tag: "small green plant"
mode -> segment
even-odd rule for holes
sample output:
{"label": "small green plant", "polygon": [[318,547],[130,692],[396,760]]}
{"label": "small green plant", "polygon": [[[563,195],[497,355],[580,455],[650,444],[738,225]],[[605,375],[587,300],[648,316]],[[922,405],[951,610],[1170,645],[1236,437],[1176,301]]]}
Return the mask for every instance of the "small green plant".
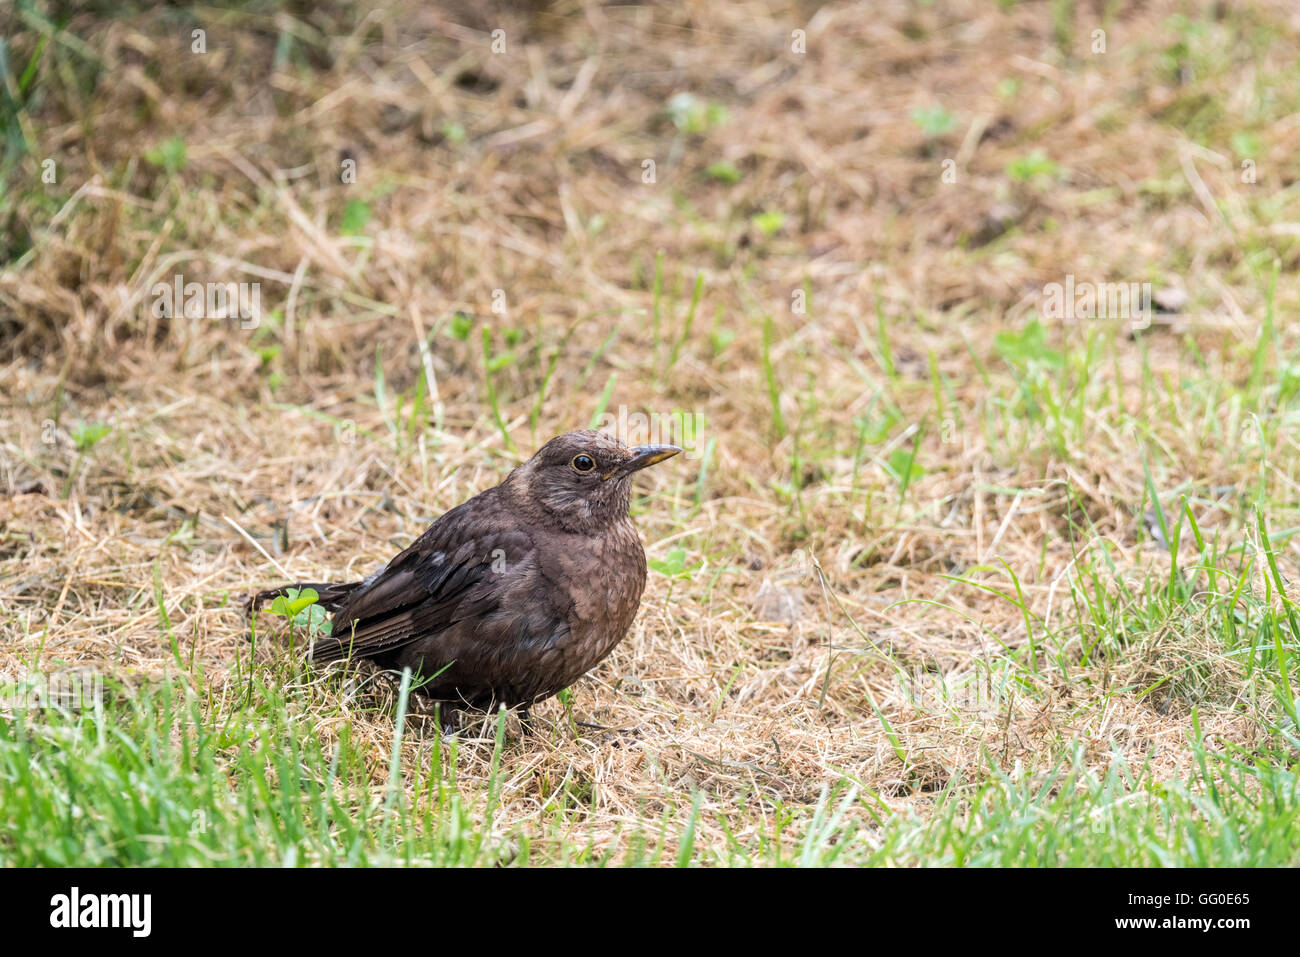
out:
{"label": "small green plant", "polygon": [[729,112],[720,104],[700,100],[688,91],[672,95],[667,104],[667,112],[670,119],[681,132],[689,134],[703,134],[724,124],[729,120]]}
{"label": "small green plant", "polygon": [[917,460],[919,450],[926,432],[927,422],[923,421],[916,430],[909,448],[898,448],[893,451],[886,463],[886,468],[896,479],[899,489],[898,516],[900,517],[911,484],[925,474],[925,469]]}
{"label": "small green plant", "polygon": [[686,564],[686,550],[682,547],[677,547],[668,552],[664,559],[650,559],[647,563],[651,569],[671,579],[691,579],[694,573],[703,566],[703,561],[690,565]]}
{"label": "small green plant", "polygon": [[940,105],[913,109],[911,115],[912,120],[922,131],[928,139],[933,139],[943,136],[955,129],[957,125],[956,117]]}
{"label": "small green plant", "polygon": [[186,145],[184,139],[180,137],[171,137],[145,152],[145,160],[155,166],[163,168],[170,175],[174,175],[186,166]]}
{"label": "small green plant", "polygon": [[259,359],[260,369],[266,376],[267,385],[274,394],[284,382],[284,375],[277,366],[277,360],[281,353],[281,346],[276,344],[255,347],[255,351]]}
{"label": "small green plant", "polygon": [[909,485],[924,475],[926,470],[920,463],[916,461],[915,449],[908,449],[898,448],[889,456],[888,465],[890,470],[898,480],[901,491],[905,492]]}
{"label": "small green plant", "polygon": [[1036,318],[1026,325],[1020,332],[1006,331],[998,333],[994,340],[995,349],[1002,358],[1012,365],[1024,367],[1033,362],[1055,368],[1064,367],[1064,357],[1062,353],[1048,347],[1046,340],[1046,329]]}
{"label": "small green plant", "polygon": [[340,225],[340,232],[344,235],[359,235],[371,218],[371,207],[361,200],[353,199],[347,202],[344,208]]}
{"label": "small green plant", "polygon": [[473,318],[465,313],[458,311],[453,314],[450,322],[449,329],[450,334],[455,338],[461,341],[466,341],[470,334],[473,324]]}
{"label": "small green plant", "polygon": [[[492,352],[486,354],[487,371],[494,373],[510,367],[516,363],[517,359],[516,355],[511,351]],[[511,347],[519,341],[520,329],[506,329],[503,333],[507,348]]]}
{"label": "small green plant", "polygon": [[670,583],[666,601],[671,599],[673,589],[677,581],[683,579],[690,581],[693,577],[703,566],[703,561],[687,565],[685,548],[679,546],[670,550],[664,559],[650,559],[647,563],[651,569],[667,578]]}
{"label": "small green plant", "polygon": [[1231,136],[1231,148],[1237,156],[1243,158],[1257,158],[1262,150],[1260,138],[1254,133],[1247,131],[1239,131]]}
{"label": "small green plant", "polygon": [[110,434],[112,430],[111,426],[101,423],[80,423],[72,430],[72,439],[77,452],[84,454],[94,447],[97,443]]}
{"label": "small green plant", "polygon": [[742,172],[730,161],[721,161],[710,164],[705,171],[707,176],[712,179],[728,185],[734,185],[740,182],[743,177]]}
{"label": "small green plant", "polygon": [[765,236],[771,237],[780,230],[784,223],[785,217],[781,211],[766,211],[753,216],[752,221],[756,228]]}
{"label": "small green plant", "polygon": [[879,444],[887,439],[900,417],[897,411],[893,409],[887,409],[881,415],[874,417],[863,416],[854,420],[854,424],[859,427],[861,440],[867,444]]}
{"label": "small green plant", "polygon": [[294,627],[302,628],[310,637],[314,638],[319,635],[329,635],[332,630],[332,623],[326,620],[329,612],[318,604],[319,594],[312,588],[299,589],[289,588],[286,595],[276,596],[269,609],[269,613],[289,618]]}
{"label": "small green plant", "polygon": [[84,458],[86,454],[92,450],[94,446],[112,431],[110,426],[100,423],[80,423],[72,430],[72,438],[77,454],[76,458],[64,484],[63,497],[67,498],[70,494]]}
{"label": "small green plant", "polygon": [[1059,176],[1059,165],[1040,149],[1036,149],[1025,156],[1010,161],[1006,168],[1007,175],[1016,182],[1039,185]]}
{"label": "small green plant", "polygon": [[861,465],[867,446],[880,444],[886,441],[901,418],[901,414],[895,408],[886,408],[878,415],[854,417],[853,424],[858,433],[857,442],[854,454],[851,485],[855,490],[858,486],[858,479]]}

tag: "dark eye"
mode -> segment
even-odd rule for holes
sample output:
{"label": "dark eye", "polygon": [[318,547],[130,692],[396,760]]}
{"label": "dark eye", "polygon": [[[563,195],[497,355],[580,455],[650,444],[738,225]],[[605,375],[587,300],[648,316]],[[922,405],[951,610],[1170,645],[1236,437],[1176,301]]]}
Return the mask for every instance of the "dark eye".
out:
{"label": "dark eye", "polygon": [[576,471],[584,473],[590,471],[595,468],[595,462],[589,455],[581,454],[574,457],[571,464]]}

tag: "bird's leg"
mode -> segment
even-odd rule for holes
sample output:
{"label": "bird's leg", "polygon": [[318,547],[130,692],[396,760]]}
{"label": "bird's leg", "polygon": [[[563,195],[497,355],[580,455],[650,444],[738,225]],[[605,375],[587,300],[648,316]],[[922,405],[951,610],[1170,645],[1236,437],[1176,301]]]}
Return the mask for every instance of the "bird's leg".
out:
{"label": "bird's leg", "polygon": [[531,710],[529,705],[523,705],[518,708],[518,714],[522,730],[523,736],[531,736],[535,733],[536,729],[532,719]]}
{"label": "bird's leg", "polygon": [[454,736],[460,728],[460,713],[458,709],[448,706],[444,703],[439,703],[435,708],[435,716],[445,736]]}

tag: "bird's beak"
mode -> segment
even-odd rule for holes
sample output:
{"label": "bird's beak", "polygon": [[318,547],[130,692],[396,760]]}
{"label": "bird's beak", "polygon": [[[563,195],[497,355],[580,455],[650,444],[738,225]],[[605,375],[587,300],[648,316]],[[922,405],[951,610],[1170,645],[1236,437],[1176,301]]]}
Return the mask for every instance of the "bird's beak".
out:
{"label": "bird's beak", "polygon": [[628,474],[658,463],[670,458],[682,452],[681,448],[670,445],[645,445],[630,448],[631,457],[609,474]]}

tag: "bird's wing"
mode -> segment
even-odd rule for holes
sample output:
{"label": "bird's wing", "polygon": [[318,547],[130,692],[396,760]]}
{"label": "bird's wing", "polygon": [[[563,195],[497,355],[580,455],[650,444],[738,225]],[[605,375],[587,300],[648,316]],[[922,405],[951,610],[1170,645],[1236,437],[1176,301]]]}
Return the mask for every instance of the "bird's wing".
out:
{"label": "bird's wing", "polygon": [[314,660],[328,661],[346,657],[366,657],[400,648],[414,640],[438,632],[467,617],[489,613],[495,603],[496,588],[476,588],[515,563],[530,562],[534,546],[527,530],[517,525],[502,526],[501,512],[489,496],[480,496],[444,514],[410,546],[391,560],[386,567],[362,584],[333,615],[331,637],[316,641],[311,652]]}

